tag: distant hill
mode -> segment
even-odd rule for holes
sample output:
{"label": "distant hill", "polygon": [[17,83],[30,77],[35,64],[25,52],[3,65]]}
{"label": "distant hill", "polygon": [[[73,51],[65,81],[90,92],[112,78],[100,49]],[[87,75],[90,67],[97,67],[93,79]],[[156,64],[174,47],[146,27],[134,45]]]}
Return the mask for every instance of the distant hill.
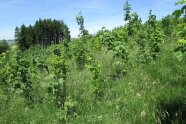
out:
{"label": "distant hill", "polygon": [[11,44],[15,43],[15,40],[7,40],[8,43]]}

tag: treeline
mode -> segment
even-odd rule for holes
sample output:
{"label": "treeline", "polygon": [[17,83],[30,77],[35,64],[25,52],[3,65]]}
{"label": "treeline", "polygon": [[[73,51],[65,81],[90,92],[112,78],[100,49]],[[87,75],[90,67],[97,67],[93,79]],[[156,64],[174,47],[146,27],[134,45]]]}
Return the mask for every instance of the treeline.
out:
{"label": "treeline", "polygon": [[5,52],[10,49],[10,47],[7,41],[3,39],[4,40],[0,40],[0,54],[4,53]]}
{"label": "treeline", "polygon": [[49,19],[38,19],[33,26],[31,25],[30,25],[27,27],[23,24],[20,28],[16,27],[15,32],[15,40],[18,45],[22,51],[23,50],[30,48],[30,46],[34,45],[38,45],[47,46],[53,44],[58,44],[63,41],[66,40],[66,41],[70,41],[70,33],[69,29],[66,24],[62,21]]}

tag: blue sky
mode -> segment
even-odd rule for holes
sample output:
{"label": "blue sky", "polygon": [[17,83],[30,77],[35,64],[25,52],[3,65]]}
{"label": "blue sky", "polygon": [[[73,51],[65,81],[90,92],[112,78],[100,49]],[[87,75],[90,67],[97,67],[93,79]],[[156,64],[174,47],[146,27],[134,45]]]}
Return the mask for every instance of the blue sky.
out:
{"label": "blue sky", "polygon": [[[74,17],[81,11],[84,17],[85,21],[85,28],[89,30],[90,33],[96,33],[96,31],[100,29],[104,26],[110,29],[124,24],[123,17],[124,12],[123,11],[123,6],[126,0],[0,0],[0,39],[14,39],[14,30],[16,26],[20,26],[24,23],[25,25],[34,24],[37,19],[42,18],[49,18],[61,20],[65,20],[64,21],[70,29],[72,37],[77,37],[78,33],[78,26]],[[139,14],[143,21],[147,20],[149,11],[151,9],[153,10],[153,14],[156,14],[158,19],[159,19],[173,12],[177,7],[173,4],[179,0],[129,0],[129,2],[132,6],[132,11]]]}

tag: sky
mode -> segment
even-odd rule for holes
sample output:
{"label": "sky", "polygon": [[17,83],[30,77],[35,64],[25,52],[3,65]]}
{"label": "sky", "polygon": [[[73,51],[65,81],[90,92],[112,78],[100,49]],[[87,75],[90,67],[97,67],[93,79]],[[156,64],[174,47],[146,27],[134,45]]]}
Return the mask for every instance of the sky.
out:
{"label": "sky", "polygon": [[[70,29],[71,35],[73,37],[77,37],[79,33],[79,28],[75,18],[77,14],[81,11],[84,18],[85,24],[84,22],[85,27],[91,34],[95,33],[99,30],[104,26],[110,30],[118,26],[124,25],[123,17],[124,13],[123,8],[125,0],[0,0],[0,39],[4,39],[8,40],[10,39],[14,39],[14,35],[15,27],[19,27],[23,24],[27,25],[34,25],[35,21],[39,19],[50,18],[54,19],[63,20],[67,25]],[[144,22],[148,19],[148,13],[151,8],[153,12],[159,20],[160,19],[165,16],[172,13],[178,7],[173,4],[179,0],[129,0],[129,2],[132,6],[132,12],[137,12]]]}

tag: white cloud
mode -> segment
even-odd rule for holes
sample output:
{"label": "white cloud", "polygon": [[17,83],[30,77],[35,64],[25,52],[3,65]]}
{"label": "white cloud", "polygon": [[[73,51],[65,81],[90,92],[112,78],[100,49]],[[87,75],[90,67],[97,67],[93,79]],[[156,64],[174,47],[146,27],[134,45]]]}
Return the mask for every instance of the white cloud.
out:
{"label": "white cloud", "polygon": [[8,9],[8,7],[13,6],[20,4],[24,2],[24,0],[1,0],[0,5],[0,9],[6,9],[4,8]]}
{"label": "white cloud", "polygon": [[[98,20],[89,22],[85,22],[85,29],[89,31],[90,34],[95,34],[99,29],[100,31],[102,27],[106,27],[107,29],[111,30],[116,27],[123,25],[124,25],[125,22],[123,20],[123,15],[121,14],[117,15],[114,15],[107,18],[101,19],[103,20]],[[73,37],[77,37],[79,33],[79,27],[77,26],[72,26],[74,27],[70,27],[71,35]]]}
{"label": "white cloud", "polygon": [[138,8],[133,10],[133,12],[137,12],[138,13],[141,18],[142,16],[142,21],[144,22],[148,19],[149,11],[150,10],[152,10],[152,14],[156,15],[157,17],[157,19],[161,19],[163,17],[167,16],[167,15],[172,13],[176,8],[177,8],[179,7],[174,5],[174,3],[178,0],[158,0],[154,2],[154,4],[144,7]]}
{"label": "white cloud", "polygon": [[14,29],[0,29],[0,39],[4,39],[9,40],[10,39],[14,39]]}
{"label": "white cloud", "polygon": [[88,0],[90,1],[83,1],[85,2],[79,1],[72,2],[74,3],[72,5],[71,3],[67,5],[69,9],[70,8],[75,9],[86,10],[95,9],[95,10],[99,9],[103,9],[109,7],[107,5],[107,1],[103,0],[90,0],[92,1]]}

